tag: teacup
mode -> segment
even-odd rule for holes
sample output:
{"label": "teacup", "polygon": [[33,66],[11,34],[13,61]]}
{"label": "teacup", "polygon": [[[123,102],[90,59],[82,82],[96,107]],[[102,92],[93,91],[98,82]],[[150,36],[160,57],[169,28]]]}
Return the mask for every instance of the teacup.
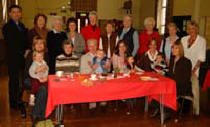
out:
{"label": "teacup", "polygon": [[91,74],[91,79],[94,79],[92,80],[96,79],[96,74]]}
{"label": "teacup", "polygon": [[59,77],[63,77],[64,73],[63,71],[56,71],[56,76]]}

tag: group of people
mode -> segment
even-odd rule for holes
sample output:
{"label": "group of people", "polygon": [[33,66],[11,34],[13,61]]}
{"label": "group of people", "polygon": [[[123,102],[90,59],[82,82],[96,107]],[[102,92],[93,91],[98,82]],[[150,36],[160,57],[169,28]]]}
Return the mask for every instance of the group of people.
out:
{"label": "group of people", "polygon": [[[105,32],[101,32],[100,28],[97,25],[97,12],[89,12],[89,24],[82,29],[80,34],[77,31],[77,22],[75,18],[69,18],[66,26],[67,32],[62,31],[63,23],[61,19],[55,19],[53,23],[53,29],[49,30],[46,26],[47,22],[47,17],[43,14],[37,14],[34,19],[34,27],[28,31],[20,20],[21,18],[22,10],[20,6],[12,5],[9,9],[10,20],[4,25],[3,30],[4,38],[8,46],[8,61],[9,83],[9,95],[10,107],[16,109],[20,109],[22,115],[24,118],[26,114],[24,104],[21,99],[21,96],[25,86],[29,86],[31,91],[29,104],[33,105],[32,114],[32,119],[41,118],[45,118],[45,112],[47,97],[47,78],[48,74],[54,74],[58,71],[61,70],[67,73],[77,72],[82,73],[108,73],[114,71],[118,71],[121,73],[140,71],[152,71],[170,77],[176,81],[177,89],[177,98],[188,99],[192,100],[195,115],[199,115],[199,95],[198,74],[201,62],[205,62],[206,40],[198,34],[198,26],[196,22],[192,21],[187,25],[188,35],[182,38],[177,35],[178,28],[175,23],[169,23],[167,27],[169,36],[162,38],[155,29],[155,20],[151,17],[146,18],[144,22],[145,29],[139,34],[132,26],[132,17],[127,15],[123,17],[123,28],[121,28],[117,31],[115,31],[113,21],[108,21],[105,28]],[[93,109],[97,106],[94,103],[90,103],[88,108]],[[107,103],[102,103],[100,104],[104,105]]]}

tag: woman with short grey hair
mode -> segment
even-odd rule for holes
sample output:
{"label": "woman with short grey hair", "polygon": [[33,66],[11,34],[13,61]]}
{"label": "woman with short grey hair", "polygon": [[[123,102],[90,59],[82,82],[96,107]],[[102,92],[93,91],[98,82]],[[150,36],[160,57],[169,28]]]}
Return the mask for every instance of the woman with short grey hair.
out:
{"label": "woman with short grey hair", "polygon": [[49,57],[49,74],[55,74],[55,67],[56,57],[61,54],[62,54],[63,50],[62,52],[62,45],[63,41],[67,39],[66,33],[62,31],[62,20],[59,18],[55,19],[55,20],[53,24],[53,29],[48,33],[47,38],[47,45]]}
{"label": "woman with short grey hair", "polygon": [[161,38],[158,32],[159,31],[157,31],[153,28],[155,28],[155,23],[156,23],[154,18],[152,17],[147,17],[146,19],[145,17],[144,24],[144,29],[139,35],[139,43],[140,47],[138,51],[138,56],[140,56],[149,50],[148,45],[149,42],[153,39],[157,40],[157,49],[159,50],[161,42]]}
{"label": "woman with short grey hair", "polygon": [[90,39],[95,39],[99,42],[100,41],[101,31],[99,27],[97,25],[97,13],[94,11],[93,11],[89,13],[89,21],[90,21],[88,25],[81,30],[81,34],[82,34],[84,39],[86,42],[86,54],[89,50],[88,51],[87,41]]}
{"label": "woman with short grey hair", "polygon": [[98,44],[97,40],[93,39],[89,39],[87,42],[89,52],[82,56],[81,59],[80,69],[80,73],[92,73],[92,69],[90,65],[92,61],[96,54],[97,48],[98,50],[97,46]]}

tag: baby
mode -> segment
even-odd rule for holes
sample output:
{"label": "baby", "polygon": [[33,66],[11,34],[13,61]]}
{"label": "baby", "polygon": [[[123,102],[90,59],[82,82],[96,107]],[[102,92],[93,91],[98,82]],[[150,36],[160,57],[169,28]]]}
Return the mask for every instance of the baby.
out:
{"label": "baby", "polygon": [[168,70],[164,55],[163,53],[158,53],[158,54],[155,61],[154,62],[151,66],[154,71],[158,73],[160,73],[164,75],[167,71]]}
{"label": "baby", "polygon": [[[49,70],[48,66],[44,60],[44,53],[42,52],[38,52],[34,51],[33,56],[33,62],[29,69],[29,74],[31,77],[31,78],[39,80],[40,83],[46,82],[46,78],[48,75],[48,70]],[[36,94],[32,92],[30,98],[29,104],[32,105],[34,105],[34,98],[35,100],[34,94]],[[34,84],[33,87],[35,87]]]}
{"label": "baby", "polygon": [[32,65],[31,65],[29,70],[29,74],[32,78],[37,79],[41,82],[42,82],[42,79],[48,76],[48,70],[49,70],[48,66],[45,61],[44,58],[44,53],[42,52],[36,52],[36,50],[33,54],[33,61]]}
{"label": "baby", "polygon": [[110,67],[110,63],[109,59],[105,56],[105,52],[103,50],[99,49],[98,51],[97,49],[96,55],[97,56],[93,58],[92,66],[91,66],[93,70],[94,73],[107,73],[109,71]]}

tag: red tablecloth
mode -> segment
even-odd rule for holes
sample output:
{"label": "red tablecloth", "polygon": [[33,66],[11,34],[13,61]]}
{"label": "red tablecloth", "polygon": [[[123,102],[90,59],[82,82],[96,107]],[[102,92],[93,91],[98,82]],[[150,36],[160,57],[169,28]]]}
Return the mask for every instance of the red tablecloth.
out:
{"label": "red tablecloth", "polygon": [[205,78],[204,84],[203,85],[203,89],[201,90],[205,91],[209,86],[210,88],[210,71],[209,69]]}
{"label": "red tablecloth", "polygon": [[160,79],[157,81],[144,81],[140,79],[140,75],[133,75],[130,77],[128,77],[120,79],[115,79],[104,81],[94,81],[95,85],[93,86],[83,86],[80,80],[71,81],[69,78],[65,81],[55,81],[55,79],[59,79],[55,76],[51,75],[49,76],[48,91],[48,98],[46,110],[46,117],[49,116],[54,109],[56,105],[61,104],[79,103],[84,102],[92,102],[112,100],[119,100],[123,99],[140,97],[144,96],[148,96],[158,101],[160,100],[160,94],[162,94],[163,100],[164,105],[175,110],[176,110],[176,83],[172,80],[161,76],[156,74],[148,73],[143,75],[147,75],[155,77],[157,77]]}

